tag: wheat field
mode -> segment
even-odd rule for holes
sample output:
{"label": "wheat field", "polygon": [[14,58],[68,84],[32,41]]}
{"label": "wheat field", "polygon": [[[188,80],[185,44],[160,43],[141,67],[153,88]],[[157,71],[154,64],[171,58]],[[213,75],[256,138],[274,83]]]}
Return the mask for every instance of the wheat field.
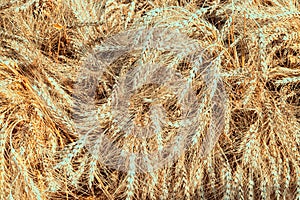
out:
{"label": "wheat field", "polygon": [[0,0],[0,199],[18,200],[49,199],[127,199],[198,199],[275,199],[300,200],[300,3],[296,0],[146,0],[64,0]]}

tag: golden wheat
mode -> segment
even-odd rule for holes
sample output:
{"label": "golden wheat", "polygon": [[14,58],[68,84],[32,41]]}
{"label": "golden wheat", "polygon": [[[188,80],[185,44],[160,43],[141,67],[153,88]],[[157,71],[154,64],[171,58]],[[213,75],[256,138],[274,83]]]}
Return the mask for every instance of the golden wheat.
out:
{"label": "golden wheat", "polygon": [[[1,0],[0,5],[0,199],[212,199],[300,199],[300,61],[299,57],[300,3],[294,0],[217,1],[175,0],[164,1],[90,0],[27,0],[23,1]],[[131,135],[125,128],[138,132],[142,130],[148,134],[145,138]],[[167,75],[154,75],[158,71],[164,69]],[[131,104],[125,113],[125,103]],[[170,83],[157,87],[163,81]],[[141,128],[152,123],[149,129]],[[172,151],[172,155],[166,156],[167,151]]]}

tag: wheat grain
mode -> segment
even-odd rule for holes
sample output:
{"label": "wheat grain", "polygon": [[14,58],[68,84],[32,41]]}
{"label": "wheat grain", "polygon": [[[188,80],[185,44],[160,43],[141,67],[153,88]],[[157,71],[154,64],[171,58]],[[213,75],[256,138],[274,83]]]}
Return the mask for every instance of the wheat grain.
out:
{"label": "wheat grain", "polygon": [[133,153],[130,157],[129,163],[129,167],[127,181],[126,199],[127,200],[129,200],[133,198],[134,194],[134,185],[136,173],[135,175],[136,168],[135,170],[136,167],[135,164],[135,157]]}
{"label": "wheat grain", "polygon": [[129,22],[132,20],[136,4],[135,0],[133,0],[130,5],[129,10],[125,23],[125,30],[127,27]]}
{"label": "wheat grain", "polygon": [[287,158],[285,158],[284,165],[284,171],[285,177],[283,192],[283,196],[286,196],[289,191],[290,185],[291,175],[290,177],[291,170],[290,172],[289,159]]}
{"label": "wheat grain", "polygon": [[226,163],[226,167],[224,167],[221,171],[222,176],[223,176],[225,188],[223,199],[226,200],[232,199],[232,193],[231,189],[232,181],[232,173],[229,165],[226,161],[222,161]]}
{"label": "wheat grain", "polygon": [[295,169],[297,179],[296,182],[296,188],[295,195],[295,199],[300,199],[300,177],[299,179],[300,175],[299,177],[300,173],[300,169],[299,166],[296,166]]}
{"label": "wheat grain", "polygon": [[243,180],[243,171],[241,167],[239,166],[238,165],[234,176],[234,184],[235,188],[238,188],[235,191],[235,195],[237,199],[244,199],[244,195],[243,184],[244,183]]}

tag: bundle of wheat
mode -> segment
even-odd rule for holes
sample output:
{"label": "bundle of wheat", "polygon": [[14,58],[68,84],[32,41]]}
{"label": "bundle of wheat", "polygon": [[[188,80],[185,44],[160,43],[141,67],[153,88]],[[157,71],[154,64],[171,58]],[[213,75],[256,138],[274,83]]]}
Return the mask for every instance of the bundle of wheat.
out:
{"label": "bundle of wheat", "polygon": [[73,0],[27,0],[23,1],[5,0],[0,3],[0,199],[300,199],[300,100],[300,75],[299,56],[300,4],[294,0],[285,1],[273,0],[249,1],[213,1],[181,0],[177,1]]}

